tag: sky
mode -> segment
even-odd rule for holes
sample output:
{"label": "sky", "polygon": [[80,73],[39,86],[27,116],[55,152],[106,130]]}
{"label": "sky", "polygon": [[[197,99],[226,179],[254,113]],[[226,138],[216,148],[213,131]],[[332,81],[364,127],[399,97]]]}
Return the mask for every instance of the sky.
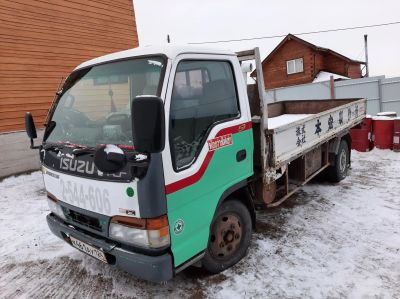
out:
{"label": "sky", "polygon": [[[265,36],[292,34],[303,32],[368,25],[400,21],[400,0],[338,0],[334,1],[310,0],[273,0],[164,0],[133,0],[140,46],[166,43],[166,35],[170,34],[171,42],[179,45],[194,42],[237,39]],[[351,58],[364,61],[364,34],[368,34],[368,49],[370,69],[370,76],[381,75],[388,77],[400,76],[400,24],[396,25],[298,36],[318,46],[329,48]],[[237,42],[229,42],[214,44],[204,44],[205,47],[229,49],[235,51],[248,49],[259,46],[262,58],[266,57],[283,38],[268,39]]]}

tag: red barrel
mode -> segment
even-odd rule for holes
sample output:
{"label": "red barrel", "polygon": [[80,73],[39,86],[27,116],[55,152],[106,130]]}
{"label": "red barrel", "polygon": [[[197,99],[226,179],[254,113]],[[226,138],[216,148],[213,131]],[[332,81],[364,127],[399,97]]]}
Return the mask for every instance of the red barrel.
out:
{"label": "red barrel", "polygon": [[372,130],[373,126],[372,117],[369,115],[366,116],[361,124],[361,128],[369,131],[369,137],[368,135],[369,143],[369,150],[372,150],[374,147],[374,143],[372,139]]}
{"label": "red barrel", "polygon": [[370,150],[370,138],[371,134],[370,130],[366,129],[356,128],[352,128],[354,129],[350,129],[350,133],[352,141],[352,149],[356,150],[360,152],[366,152]]}
{"label": "red barrel", "polygon": [[394,118],[394,126],[393,143],[393,150],[397,152],[400,152],[400,118],[396,118],[395,120]]}
{"label": "red barrel", "polygon": [[361,128],[361,129],[365,129],[371,132],[372,132],[372,120],[371,116],[366,116],[368,117],[364,118],[362,123],[360,124]]}
{"label": "red barrel", "polygon": [[375,146],[376,147],[380,149],[392,149],[393,147],[394,122],[394,119],[389,117],[383,116],[378,116],[373,118],[373,138]]}

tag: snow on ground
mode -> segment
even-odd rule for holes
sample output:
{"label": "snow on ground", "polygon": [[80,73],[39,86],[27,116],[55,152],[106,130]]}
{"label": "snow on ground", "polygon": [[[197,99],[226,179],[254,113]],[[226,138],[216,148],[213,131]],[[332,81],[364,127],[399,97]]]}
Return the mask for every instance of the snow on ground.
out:
{"label": "snow on ground", "polygon": [[400,153],[375,150],[369,153],[358,153],[353,151],[353,162],[350,176],[337,185],[322,183],[311,183],[280,207],[271,210],[259,212],[257,227],[248,256],[237,265],[221,274],[210,276],[196,268],[189,268],[165,285],[148,283],[84,255],[55,237],[48,230],[45,218],[48,211],[41,175],[37,172],[27,175],[5,179],[0,184],[0,297],[5,298],[21,297],[94,298],[111,296],[120,298],[143,297],[169,298],[184,297],[202,298],[206,297],[219,298],[255,297],[262,298],[400,298]]}

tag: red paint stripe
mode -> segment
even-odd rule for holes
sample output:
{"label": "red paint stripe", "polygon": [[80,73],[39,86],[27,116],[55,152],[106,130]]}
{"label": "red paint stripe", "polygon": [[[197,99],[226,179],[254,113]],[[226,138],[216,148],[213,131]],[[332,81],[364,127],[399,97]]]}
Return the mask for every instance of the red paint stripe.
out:
{"label": "red paint stripe", "polygon": [[[205,172],[210,162],[215,151],[208,151],[208,152],[201,166],[198,171],[194,174],[181,180],[172,183],[165,186],[165,190],[166,194],[170,194],[184,188],[189,186],[197,182],[201,179]],[[234,134],[248,130],[252,128],[252,122],[248,122],[237,125],[231,127],[225,128],[219,131],[214,138],[217,137],[228,134]]]}

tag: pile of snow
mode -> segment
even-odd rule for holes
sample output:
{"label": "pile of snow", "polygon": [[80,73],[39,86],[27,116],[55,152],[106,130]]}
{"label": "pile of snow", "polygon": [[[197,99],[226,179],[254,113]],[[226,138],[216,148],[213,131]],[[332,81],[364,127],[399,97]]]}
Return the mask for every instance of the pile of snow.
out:
{"label": "pile of snow", "polygon": [[384,116],[393,117],[397,117],[397,112],[391,111],[387,111],[385,112],[380,112],[375,115],[380,116]]}
{"label": "pile of snow", "polygon": [[285,114],[275,117],[268,118],[268,129],[275,129],[275,128],[283,126],[306,118],[314,114]]}
{"label": "pile of snow", "polygon": [[368,153],[352,152],[352,169],[348,178],[338,184],[311,183],[280,207],[258,213],[257,229],[253,236],[250,252],[239,264],[218,275],[210,276],[195,268],[187,269],[165,285],[148,283],[84,255],[52,235],[47,227],[45,216],[48,212],[41,174],[37,172],[32,174],[9,178],[0,182],[0,256],[0,297],[8,298],[21,297],[65,297],[94,298],[115,296],[120,298],[153,297],[268,298],[397,298],[400,293],[400,154],[385,150],[374,150]]}
{"label": "pile of snow", "polygon": [[351,78],[347,77],[334,73],[322,71],[320,71],[317,75],[313,81],[313,83],[327,81],[329,81],[332,75],[334,80],[343,79],[349,79]]}

